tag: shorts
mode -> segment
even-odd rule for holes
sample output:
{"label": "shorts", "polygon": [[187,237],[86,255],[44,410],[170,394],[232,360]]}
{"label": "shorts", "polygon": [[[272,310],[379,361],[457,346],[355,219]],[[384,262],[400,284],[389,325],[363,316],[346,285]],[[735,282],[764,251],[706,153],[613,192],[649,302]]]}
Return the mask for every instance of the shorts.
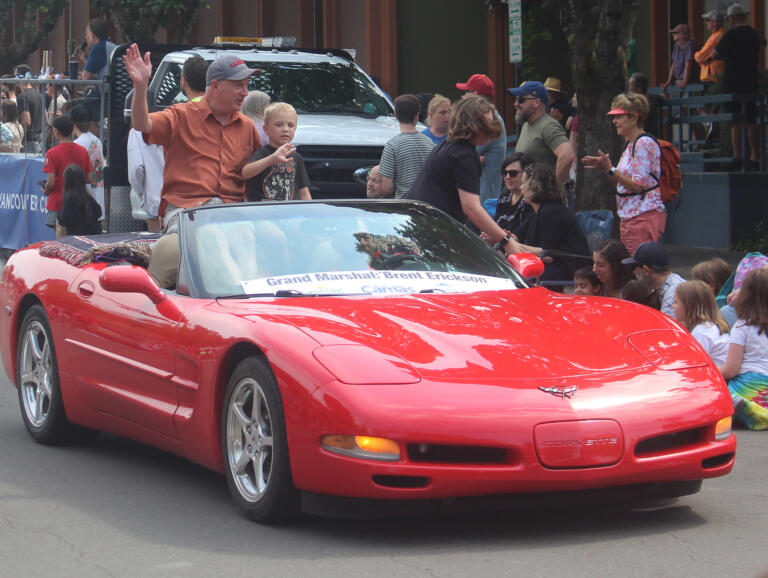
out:
{"label": "shorts", "polygon": [[57,223],[57,218],[58,212],[56,211],[48,210],[46,218],[46,226],[51,228],[55,228]]}
{"label": "shorts", "polygon": [[[756,122],[757,114],[757,107],[755,101],[746,102],[746,122],[751,124]],[[744,103],[740,102],[724,102],[724,109],[726,113],[738,114],[742,114],[742,107]]]}
{"label": "shorts", "polygon": [[626,220],[622,219],[620,225],[620,239],[626,248],[629,254],[633,255],[635,250],[641,243],[648,242],[658,242],[660,239],[665,229],[667,213],[657,210],[651,210]]}
{"label": "shorts", "polygon": [[[162,231],[165,235],[179,232],[178,231],[178,226],[179,214],[186,208],[182,207],[179,207],[170,203],[167,203],[161,222],[162,224]],[[221,205],[225,202],[219,197],[213,197],[197,206]]]}

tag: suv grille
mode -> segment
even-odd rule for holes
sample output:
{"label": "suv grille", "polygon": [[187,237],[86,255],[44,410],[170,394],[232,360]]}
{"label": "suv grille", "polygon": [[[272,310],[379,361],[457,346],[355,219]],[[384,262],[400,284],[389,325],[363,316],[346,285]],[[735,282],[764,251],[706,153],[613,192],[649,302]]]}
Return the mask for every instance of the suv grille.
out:
{"label": "suv grille", "polygon": [[313,198],[336,198],[365,197],[365,188],[354,181],[354,172],[361,167],[372,167],[378,164],[383,150],[383,146],[328,146],[300,145],[296,149],[302,157],[309,177]]}
{"label": "suv grille", "polygon": [[[298,151],[306,161],[311,160],[344,160],[355,161],[360,160],[366,163],[370,162],[374,165],[378,164],[384,147],[382,146],[338,147],[330,146],[301,145],[297,147]],[[359,166],[366,166],[362,164]]]}

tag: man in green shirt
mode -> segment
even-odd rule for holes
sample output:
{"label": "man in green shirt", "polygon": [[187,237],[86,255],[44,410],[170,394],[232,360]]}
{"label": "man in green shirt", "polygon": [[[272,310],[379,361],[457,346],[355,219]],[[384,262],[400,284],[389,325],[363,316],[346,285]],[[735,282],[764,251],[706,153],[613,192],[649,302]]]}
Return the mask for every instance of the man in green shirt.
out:
{"label": "man in green shirt", "polygon": [[519,87],[507,89],[515,97],[516,121],[522,128],[515,148],[516,152],[522,152],[532,157],[537,164],[544,164],[554,170],[560,183],[568,180],[570,168],[574,160],[574,152],[569,142],[564,128],[547,113],[549,99],[546,87],[539,81],[527,81]]}

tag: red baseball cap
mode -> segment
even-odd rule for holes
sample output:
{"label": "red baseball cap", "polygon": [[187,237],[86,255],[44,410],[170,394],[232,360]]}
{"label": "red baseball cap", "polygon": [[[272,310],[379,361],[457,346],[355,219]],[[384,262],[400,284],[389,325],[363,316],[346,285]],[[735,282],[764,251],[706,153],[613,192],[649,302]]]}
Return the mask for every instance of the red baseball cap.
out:
{"label": "red baseball cap", "polygon": [[480,95],[492,98],[495,92],[495,87],[493,81],[487,76],[483,74],[475,74],[470,76],[466,83],[456,83],[457,88],[464,91],[474,91]]}

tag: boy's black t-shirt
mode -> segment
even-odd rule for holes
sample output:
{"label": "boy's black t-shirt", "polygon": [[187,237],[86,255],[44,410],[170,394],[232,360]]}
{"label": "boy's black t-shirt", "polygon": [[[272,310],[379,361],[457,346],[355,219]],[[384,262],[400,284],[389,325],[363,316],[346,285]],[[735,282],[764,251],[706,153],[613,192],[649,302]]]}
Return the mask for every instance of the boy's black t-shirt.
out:
{"label": "boy's black t-shirt", "polygon": [[[274,200],[292,200],[298,197],[298,192],[301,188],[309,186],[309,179],[301,155],[295,151],[288,162],[274,164],[246,182],[246,200],[251,201]],[[257,150],[251,158],[249,162],[266,158],[275,152],[276,148],[268,144]]]}

